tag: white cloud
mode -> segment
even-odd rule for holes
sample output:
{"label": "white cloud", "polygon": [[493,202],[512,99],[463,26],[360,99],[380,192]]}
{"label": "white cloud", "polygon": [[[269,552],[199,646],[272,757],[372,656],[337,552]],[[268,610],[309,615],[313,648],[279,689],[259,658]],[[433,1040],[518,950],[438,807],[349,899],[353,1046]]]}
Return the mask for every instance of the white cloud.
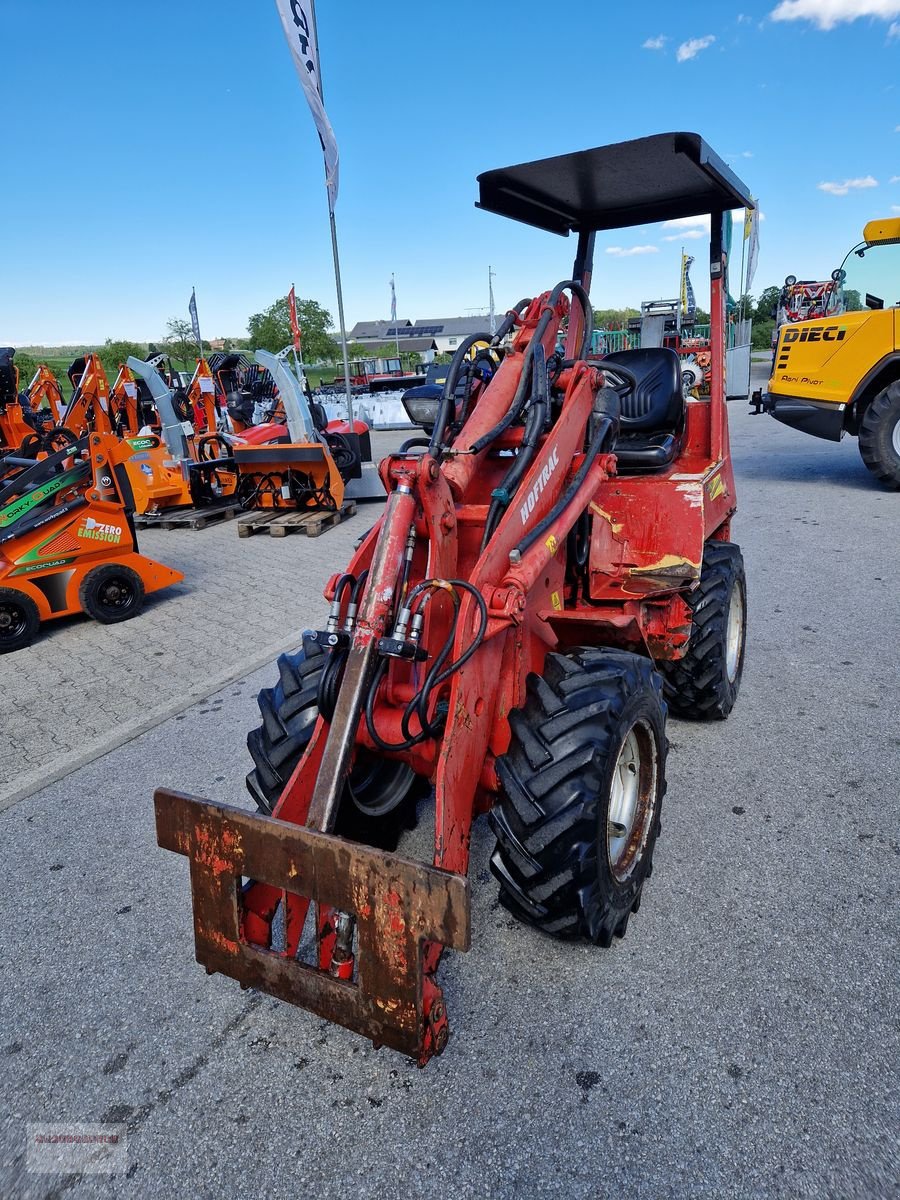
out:
{"label": "white cloud", "polygon": [[847,179],[841,182],[825,181],[821,182],[817,185],[818,189],[828,194],[838,196],[847,195],[850,190],[857,190],[878,187],[877,180],[869,175],[861,178]]}
{"label": "white cloud", "polygon": [[700,227],[709,231],[710,228],[710,217],[708,214],[696,216],[666,220],[663,224],[663,228],[671,228],[686,229],[696,227]]}
{"label": "white cloud", "polygon": [[626,257],[659,252],[659,248],[654,245],[638,245],[625,248],[618,246],[606,247],[606,253],[616,257]]}
{"label": "white cloud", "polygon": [[782,0],[770,14],[770,18],[775,21],[808,20],[824,31],[831,30],[841,23],[848,23],[863,17],[870,17],[887,20],[900,16],[900,0]]}
{"label": "white cloud", "polygon": [[888,33],[888,38],[900,37],[900,22],[895,21],[889,26]]}
{"label": "white cloud", "polygon": [[664,47],[667,40],[667,37],[663,35],[659,35],[653,38],[649,38],[642,44],[642,48],[650,50],[662,50]]}
{"label": "white cloud", "polygon": [[[679,45],[676,54],[677,61],[680,63],[692,59],[699,53],[709,47],[716,39],[714,35],[706,35],[702,37],[689,39]],[[898,3],[898,11],[900,11],[900,3]]]}
{"label": "white cloud", "polygon": [[751,22],[751,17],[743,13],[738,13],[736,20],[738,24],[749,23]]}
{"label": "white cloud", "polygon": [[900,133],[900,125],[896,125],[895,128],[894,132],[896,133]]}
{"label": "white cloud", "polygon": [[678,234],[666,235],[661,240],[668,242],[674,242],[686,240],[694,240],[706,237],[705,231],[698,229],[687,229]]}
{"label": "white cloud", "polygon": [[900,206],[896,205],[892,205],[891,207],[893,212],[898,213],[900,213]]}
{"label": "white cloud", "polygon": [[889,182],[892,184],[900,182],[900,175],[895,175],[890,178]]}

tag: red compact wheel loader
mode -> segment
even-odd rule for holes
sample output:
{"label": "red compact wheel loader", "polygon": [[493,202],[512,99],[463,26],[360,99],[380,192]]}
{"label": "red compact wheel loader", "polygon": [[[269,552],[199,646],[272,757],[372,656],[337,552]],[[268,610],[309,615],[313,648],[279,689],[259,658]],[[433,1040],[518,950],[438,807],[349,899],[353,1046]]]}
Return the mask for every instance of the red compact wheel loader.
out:
{"label": "red compact wheel loader", "polygon": [[[557,234],[578,234],[573,277],[511,310],[496,333],[473,334],[458,349],[429,417],[430,436],[412,438],[380,465],[388,500],[382,518],[326,592],[331,605],[325,629],[306,632],[301,653],[279,659],[279,684],[260,693],[262,724],[247,740],[256,767],[247,779],[258,813],[159,789],[155,796],[158,841],[190,859],[196,957],[206,968],[287,1000],[425,1062],[446,1046],[450,1026],[437,972],[444,949],[466,950],[470,944],[469,847],[473,820],[487,813],[497,840],[491,863],[503,903],[516,917],[552,935],[608,945],[624,933],[650,875],[665,785],[667,709],[690,718],[726,718],[735,701],[743,668],[746,590],[740,550],[729,538],[736,504],[724,393],[726,263],[722,239],[723,212],[752,204],[748,190],[696,134],[676,132],[491,171],[479,176],[481,208]],[[589,292],[595,231],[711,213],[711,395],[684,397],[677,354],[664,348],[627,351],[588,361],[593,321]],[[417,863],[395,853],[398,834],[429,791],[434,799],[434,861]],[[480,371],[481,342],[492,367]]]}

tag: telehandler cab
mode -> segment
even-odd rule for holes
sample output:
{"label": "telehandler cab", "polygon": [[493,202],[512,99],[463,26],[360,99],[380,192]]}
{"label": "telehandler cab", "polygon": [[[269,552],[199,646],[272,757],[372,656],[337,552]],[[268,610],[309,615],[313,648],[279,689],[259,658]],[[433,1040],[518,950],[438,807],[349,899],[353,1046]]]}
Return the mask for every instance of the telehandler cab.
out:
{"label": "telehandler cab", "polygon": [[[840,442],[845,434],[858,437],[859,451],[866,466],[887,488],[900,489],[900,217],[867,222],[862,241],[853,246],[832,278],[842,290],[842,311],[781,326],[767,391],[754,393],[752,403],[757,413],[769,412],[776,420],[817,437]],[[847,301],[856,295],[866,308],[850,311]]]}
{"label": "telehandler cab", "polygon": [[[479,177],[481,208],[560,235],[578,234],[573,276],[509,311],[496,333],[474,334],[459,346],[433,411],[431,437],[413,437],[380,465],[388,501],[381,519],[325,593],[331,604],[326,627],[304,633],[302,652],[279,659],[280,682],[259,694],[263,723],[247,739],[255,766],[247,782],[260,814],[162,789],[154,795],[159,843],[190,858],[196,956],[206,967],[278,996],[425,1062],[445,1047],[450,1029],[437,971],[443,950],[470,947],[469,848],[473,819],[487,812],[498,842],[491,862],[504,906],[548,934],[606,945],[624,935],[651,869],[665,787],[667,709],[694,718],[725,718],[735,702],[743,665],[746,600],[741,552],[729,537],[736,504],[724,392],[725,257],[722,240],[723,212],[752,204],[748,190],[696,134],[671,133],[487,172]],[[709,397],[684,397],[677,354],[665,348],[616,353],[588,362],[593,316],[588,297],[595,231],[711,213],[712,378]],[[434,862],[416,863],[394,853],[399,830],[422,791],[434,790]],[[495,372],[477,371],[479,342],[488,346]]]}

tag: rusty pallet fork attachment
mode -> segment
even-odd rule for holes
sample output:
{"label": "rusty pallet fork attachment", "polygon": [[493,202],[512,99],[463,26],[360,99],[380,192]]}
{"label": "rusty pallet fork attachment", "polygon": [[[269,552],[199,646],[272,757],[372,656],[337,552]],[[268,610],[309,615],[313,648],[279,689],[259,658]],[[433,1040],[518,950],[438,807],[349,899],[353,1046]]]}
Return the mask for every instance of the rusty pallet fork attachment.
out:
{"label": "rusty pallet fork attachment", "polygon": [[[266,991],[413,1057],[442,1052],[449,1034],[444,1005],[433,996],[425,1014],[422,943],[433,941],[463,952],[471,946],[468,878],[309,829],[162,789],[155,793],[158,844],[190,858],[197,960],[211,972],[221,972],[247,986]],[[292,890],[302,880],[306,899],[355,915],[358,928],[358,981],[336,978],[287,954],[272,951],[249,941],[239,902],[242,878],[249,877],[281,890],[283,903],[300,900]]]}

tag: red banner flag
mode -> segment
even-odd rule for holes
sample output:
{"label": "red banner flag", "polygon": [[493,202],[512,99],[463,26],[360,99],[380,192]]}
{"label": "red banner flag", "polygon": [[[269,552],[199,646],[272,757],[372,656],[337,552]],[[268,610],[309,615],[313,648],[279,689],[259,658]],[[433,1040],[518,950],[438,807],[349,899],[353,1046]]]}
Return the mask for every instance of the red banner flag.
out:
{"label": "red banner flag", "polygon": [[299,353],[300,349],[301,329],[297,319],[295,291],[294,285],[292,285],[288,297],[289,316],[293,339],[294,350]]}

